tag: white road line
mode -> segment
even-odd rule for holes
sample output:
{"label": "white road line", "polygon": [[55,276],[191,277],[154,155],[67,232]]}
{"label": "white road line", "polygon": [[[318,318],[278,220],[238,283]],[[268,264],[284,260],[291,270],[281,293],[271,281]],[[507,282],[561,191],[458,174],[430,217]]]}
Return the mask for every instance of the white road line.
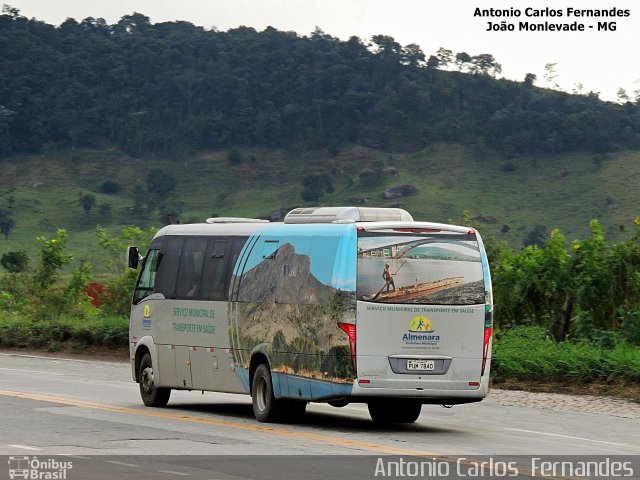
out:
{"label": "white road line", "polygon": [[128,363],[128,356],[122,360],[115,360],[111,361],[107,360],[90,360],[70,358],[38,355],[29,354],[9,353],[0,353],[0,356],[11,357],[15,357],[31,359],[39,359],[50,360],[56,362],[66,362],[89,363],[118,364]]}
{"label": "white road line", "polygon": [[183,472],[172,471],[164,470],[159,470],[156,472],[160,473],[164,473],[173,475],[184,476],[191,476],[191,474]]}
{"label": "white road line", "polygon": [[38,451],[42,450],[41,448],[25,445],[15,444],[14,444],[7,445],[10,447],[28,450],[34,451]]}
{"label": "white road line", "polygon": [[111,460],[106,460],[103,462],[116,465],[130,467],[138,468],[141,466],[140,465],[122,462]]}
{"label": "white road line", "polygon": [[7,371],[23,372],[32,373],[37,373],[49,375],[60,376],[66,376],[66,374],[59,373],[55,372],[45,371],[36,370],[20,369],[8,368],[0,367],[0,370]]}
{"label": "white road line", "polygon": [[590,442],[606,444],[610,445],[630,447],[637,448],[637,446],[621,443],[612,442],[597,440],[581,437],[571,436],[546,432],[535,431],[522,429],[510,428],[504,428],[507,430],[515,431],[519,432],[550,436],[563,438]]}

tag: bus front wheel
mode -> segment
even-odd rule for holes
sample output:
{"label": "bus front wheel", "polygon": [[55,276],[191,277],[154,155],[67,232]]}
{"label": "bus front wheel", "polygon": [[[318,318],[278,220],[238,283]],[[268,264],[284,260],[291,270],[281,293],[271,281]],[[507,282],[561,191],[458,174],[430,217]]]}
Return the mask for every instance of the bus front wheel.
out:
{"label": "bus front wheel", "polygon": [[152,366],[151,356],[148,352],[143,355],[140,365],[139,372],[139,384],[140,392],[144,405],[151,407],[163,407],[167,405],[172,390],[168,388],[158,387],[155,385],[153,365]]}
{"label": "bus front wheel", "polygon": [[393,399],[381,399],[368,402],[368,409],[371,417],[374,422],[382,424],[389,423],[412,423],[416,421],[420,415],[422,404],[415,400]]}
{"label": "bus front wheel", "polygon": [[261,363],[254,372],[251,391],[252,395],[252,402],[254,414],[257,420],[261,422],[272,422],[280,420],[283,414],[284,401],[274,398],[271,374],[267,364]]}

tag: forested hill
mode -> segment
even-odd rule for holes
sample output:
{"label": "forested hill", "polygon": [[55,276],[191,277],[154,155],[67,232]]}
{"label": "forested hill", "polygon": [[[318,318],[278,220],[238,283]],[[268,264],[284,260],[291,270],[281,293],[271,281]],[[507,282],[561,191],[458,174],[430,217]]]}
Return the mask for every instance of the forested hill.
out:
{"label": "forested hill", "polygon": [[640,146],[640,107],[636,104],[619,105],[600,101],[596,95],[572,95],[535,87],[532,75],[521,83],[494,79],[500,67],[491,55],[452,54],[442,49],[428,58],[415,44],[403,47],[388,36],[375,36],[369,45],[355,37],[343,42],[318,30],[308,37],[269,28],[261,32],[242,27],[224,32],[200,28],[186,22],[152,23],[142,14],[133,14],[110,26],[102,19],[68,20],[58,27],[21,16],[15,9],[6,8],[0,20],[0,155],[38,151],[44,147],[98,147],[105,144],[116,145],[130,153],[188,154],[196,151],[236,146],[328,148],[336,152],[345,144],[357,144],[373,148],[411,150],[442,140],[485,146],[507,154],[589,150],[600,153],[621,147]]}

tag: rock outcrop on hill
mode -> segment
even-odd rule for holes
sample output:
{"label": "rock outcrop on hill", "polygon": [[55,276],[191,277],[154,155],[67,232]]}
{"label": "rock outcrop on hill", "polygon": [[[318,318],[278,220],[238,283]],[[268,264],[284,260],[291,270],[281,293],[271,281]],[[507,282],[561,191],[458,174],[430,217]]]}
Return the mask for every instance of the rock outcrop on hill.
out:
{"label": "rock outcrop on hill", "polygon": [[399,198],[404,197],[416,195],[418,193],[418,189],[414,185],[408,184],[402,184],[404,185],[395,186],[390,188],[383,193],[384,198],[387,199]]}

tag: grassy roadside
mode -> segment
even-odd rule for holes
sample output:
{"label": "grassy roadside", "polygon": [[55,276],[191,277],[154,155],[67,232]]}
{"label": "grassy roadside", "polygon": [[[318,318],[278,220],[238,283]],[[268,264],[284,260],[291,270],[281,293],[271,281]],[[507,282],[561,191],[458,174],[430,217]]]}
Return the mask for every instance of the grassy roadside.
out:
{"label": "grassy roadside", "polygon": [[66,317],[33,321],[17,316],[9,316],[0,319],[0,348],[27,349],[42,350],[52,352],[65,351],[80,352],[89,349],[126,349],[128,345],[128,319],[121,317],[102,317],[82,319]]}

